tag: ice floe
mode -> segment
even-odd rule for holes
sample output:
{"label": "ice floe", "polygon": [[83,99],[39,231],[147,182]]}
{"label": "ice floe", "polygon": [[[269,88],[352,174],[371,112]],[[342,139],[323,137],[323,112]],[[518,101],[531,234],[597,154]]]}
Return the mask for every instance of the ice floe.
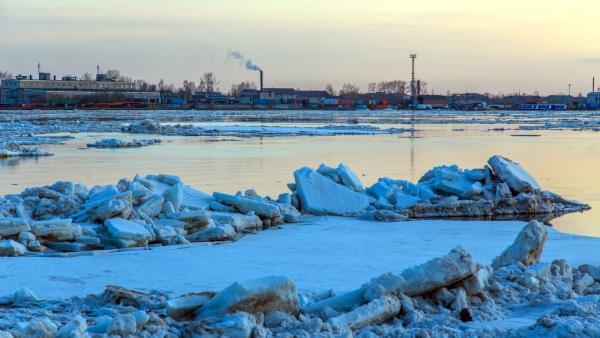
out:
{"label": "ice floe", "polygon": [[383,177],[366,189],[355,172],[343,164],[333,167],[322,165],[316,170],[306,167],[294,171],[295,183],[288,184],[293,194],[280,194],[277,199],[262,197],[251,189],[231,195],[218,192],[209,195],[184,184],[178,176],[165,174],[137,176],[132,179],[121,179],[117,184],[89,187],[71,182],[60,181],[48,186],[27,188],[20,194],[7,195],[0,199],[0,236],[11,242],[5,242],[6,250],[0,252],[8,256],[45,252],[48,247],[52,251],[69,252],[180,244],[195,242],[219,242],[236,240],[249,233],[289,223],[300,222],[303,214],[349,216],[359,216],[364,219],[392,222],[415,218],[495,217],[515,218],[524,217],[551,217],[557,214],[588,209],[587,205],[566,199],[541,189],[533,177],[518,164],[501,156],[493,156],[484,168],[464,170],[455,165],[436,167],[429,171],[416,183]]}
{"label": "ice floe", "polygon": [[0,144],[0,158],[17,157],[27,157],[48,156],[52,156],[53,154],[46,152],[41,151],[38,147],[28,147],[22,146],[12,141],[8,142],[2,141]]}
{"label": "ice floe", "polygon": [[119,139],[111,138],[103,139],[98,141],[94,143],[88,144],[87,147],[94,148],[136,148],[140,147],[149,146],[161,143],[161,139],[145,139],[128,141]]}

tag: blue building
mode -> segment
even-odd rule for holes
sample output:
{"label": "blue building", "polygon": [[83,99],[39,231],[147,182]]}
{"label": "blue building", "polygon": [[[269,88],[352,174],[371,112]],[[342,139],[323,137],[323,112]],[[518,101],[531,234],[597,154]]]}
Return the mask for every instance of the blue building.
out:
{"label": "blue building", "polygon": [[586,107],[592,109],[599,109],[600,107],[600,92],[591,92],[587,94]]}

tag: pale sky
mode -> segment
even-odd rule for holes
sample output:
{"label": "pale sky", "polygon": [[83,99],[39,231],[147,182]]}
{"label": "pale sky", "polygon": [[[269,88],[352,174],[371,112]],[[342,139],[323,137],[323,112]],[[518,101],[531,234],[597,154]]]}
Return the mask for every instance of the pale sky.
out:
{"label": "pale sky", "polygon": [[265,86],[322,89],[330,82],[338,89],[344,82],[356,83],[364,91],[368,83],[383,80],[410,79],[410,52],[417,53],[417,77],[427,81],[436,93],[475,91],[496,93],[531,92],[537,90],[543,94],[566,93],[571,82],[573,95],[591,90],[591,77],[596,76],[600,85],[600,0],[425,0],[421,1],[387,0],[255,0],[145,0],[0,0],[0,69],[14,73],[33,74],[39,61],[43,69],[56,75],[94,73],[97,63],[104,69],[119,69],[122,74],[155,82],[162,78],[179,86],[184,79],[197,81],[203,72],[212,71],[222,81],[220,88],[226,92],[232,83],[247,80],[258,82],[258,74],[245,69],[226,55],[230,49],[240,51],[265,70]]}

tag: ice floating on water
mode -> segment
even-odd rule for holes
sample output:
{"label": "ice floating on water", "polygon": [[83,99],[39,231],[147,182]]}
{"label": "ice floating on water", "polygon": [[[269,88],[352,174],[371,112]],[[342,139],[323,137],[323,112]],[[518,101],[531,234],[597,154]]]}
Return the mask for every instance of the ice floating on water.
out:
{"label": "ice floating on water", "polygon": [[252,189],[232,195],[216,192],[211,196],[184,184],[178,176],[162,174],[121,180],[115,185],[88,187],[70,182],[57,182],[49,186],[29,188],[17,195],[7,195],[0,200],[0,234],[5,240],[5,249],[0,254],[16,256],[32,252],[41,252],[48,248],[56,251],[75,252],[88,250],[126,248],[159,244],[166,245],[235,240],[251,231],[256,231],[286,223],[301,222],[301,214],[355,216],[382,221],[397,221],[412,218],[482,217],[503,216],[514,218],[523,215],[549,214],[585,210],[588,206],[542,190],[534,179],[519,164],[495,155],[489,161],[490,165],[480,169],[463,170],[455,166],[440,166],[429,171],[415,184],[407,181],[381,178],[375,184],[365,189],[357,174],[343,164],[336,167],[321,166],[316,170],[305,167],[294,172],[295,184],[289,184],[292,194],[281,194],[277,200],[260,196]]}
{"label": "ice floating on water", "polygon": [[362,214],[363,218],[390,221],[411,218],[482,217],[515,217],[519,215],[559,214],[590,209],[587,205],[574,201],[567,200],[553,193],[542,190],[534,178],[519,164],[501,156],[493,156],[483,168],[464,170],[455,165],[435,167],[424,174],[417,183],[384,177],[364,190],[358,176],[342,164],[336,169],[322,164],[316,171],[309,168],[302,168],[294,173],[295,184],[289,185],[292,192],[292,202],[301,212],[322,215],[351,215]]}
{"label": "ice floating on water", "polygon": [[176,124],[163,124],[151,119],[146,119],[139,121],[134,121],[121,129],[123,133],[143,134],[174,135],[185,136],[235,136],[239,137],[286,136],[321,136],[344,135],[362,135],[385,134],[393,134],[406,132],[411,130],[394,128],[386,129],[381,129],[377,127],[367,126],[332,125],[315,127],[283,126],[276,126],[260,125],[256,126],[236,125],[195,126],[190,124],[186,125]]}
{"label": "ice floating on water", "polygon": [[2,141],[4,142],[0,142],[0,158],[17,157],[25,157],[30,156],[28,157],[45,156],[52,156],[53,154],[45,152],[42,152],[39,148],[35,147],[25,147],[18,144],[14,142],[6,142]]}
{"label": "ice floating on water", "polygon": [[161,143],[161,139],[145,139],[128,141],[112,138],[107,139],[103,139],[91,144],[88,144],[87,147],[100,148],[134,148],[153,145]]}

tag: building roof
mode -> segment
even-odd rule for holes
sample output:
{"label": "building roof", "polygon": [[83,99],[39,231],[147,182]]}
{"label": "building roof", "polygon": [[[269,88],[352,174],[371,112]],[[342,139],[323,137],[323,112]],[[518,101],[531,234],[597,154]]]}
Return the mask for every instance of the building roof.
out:
{"label": "building roof", "polygon": [[272,92],[276,95],[285,95],[296,96],[299,98],[319,98],[328,97],[326,98],[333,97],[327,91],[321,90],[297,90],[293,88],[264,88],[264,91],[268,91]]}

